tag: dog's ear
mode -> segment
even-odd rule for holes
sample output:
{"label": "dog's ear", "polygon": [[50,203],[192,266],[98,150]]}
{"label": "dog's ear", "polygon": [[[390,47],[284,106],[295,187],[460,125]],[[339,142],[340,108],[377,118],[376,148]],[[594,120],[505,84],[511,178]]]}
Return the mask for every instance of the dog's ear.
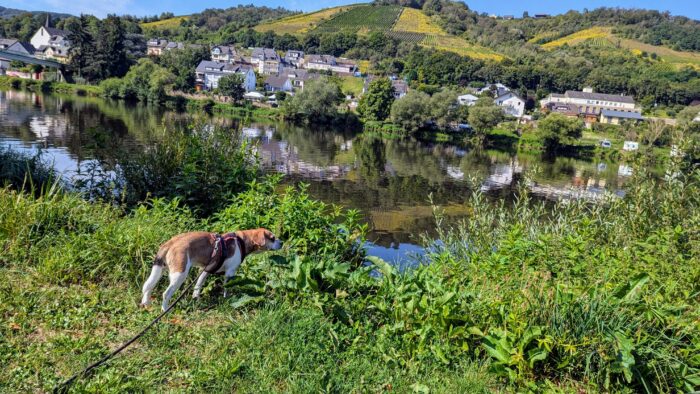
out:
{"label": "dog's ear", "polygon": [[252,238],[252,241],[255,246],[260,247],[264,247],[266,244],[266,230],[264,229],[258,229],[254,234]]}

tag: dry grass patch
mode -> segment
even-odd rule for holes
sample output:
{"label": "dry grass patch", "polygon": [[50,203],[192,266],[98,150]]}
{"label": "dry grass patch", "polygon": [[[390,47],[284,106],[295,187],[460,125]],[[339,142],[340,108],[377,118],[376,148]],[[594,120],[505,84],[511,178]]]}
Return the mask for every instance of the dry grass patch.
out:
{"label": "dry grass patch", "polygon": [[413,32],[417,33],[441,35],[446,35],[447,33],[428,16],[419,10],[411,8],[404,8],[397,22],[394,26],[392,30],[397,31]]}

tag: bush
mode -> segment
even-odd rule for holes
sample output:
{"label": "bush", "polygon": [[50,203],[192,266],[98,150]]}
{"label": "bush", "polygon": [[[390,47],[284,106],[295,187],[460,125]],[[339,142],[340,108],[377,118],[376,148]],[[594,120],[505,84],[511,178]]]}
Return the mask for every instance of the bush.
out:
{"label": "bush", "polygon": [[108,78],[100,83],[100,87],[102,91],[103,96],[109,98],[118,98],[122,97],[123,83],[120,78]]}
{"label": "bush", "polygon": [[[109,180],[101,184],[91,184],[87,182],[80,182],[77,186],[91,198],[124,203],[128,206],[135,206],[151,197],[178,198],[181,202],[194,210],[197,214],[206,216],[226,206],[232,197],[247,189],[247,184],[260,176],[258,163],[250,146],[240,138],[239,134],[231,130],[199,124],[185,130],[168,131],[167,137],[157,144],[123,163],[115,170],[116,174],[114,181]],[[110,167],[105,163],[105,169]],[[118,192],[115,196],[115,186]]]}
{"label": "bush", "polygon": [[8,185],[16,189],[20,190],[40,192],[53,184],[57,180],[57,176],[50,164],[43,159],[41,152],[31,155],[19,152],[9,148],[0,147],[0,186],[4,186]]}

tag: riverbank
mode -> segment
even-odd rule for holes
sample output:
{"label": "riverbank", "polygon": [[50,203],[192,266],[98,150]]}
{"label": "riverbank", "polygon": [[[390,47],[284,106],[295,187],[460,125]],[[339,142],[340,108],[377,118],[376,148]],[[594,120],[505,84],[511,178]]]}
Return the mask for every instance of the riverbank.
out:
{"label": "riverbank", "polygon": [[349,211],[333,210],[309,197],[304,189],[289,188],[278,194],[275,182],[263,179],[236,195],[230,203],[207,218],[199,218],[177,201],[151,200],[128,211],[115,205],[87,202],[77,195],[56,190],[37,196],[0,188],[0,271],[7,280],[0,283],[0,314],[5,317],[0,353],[7,366],[0,371],[0,387],[5,391],[47,391],[69,375],[113,349],[152,319],[158,311],[138,309],[140,288],[159,244],[174,234],[188,230],[224,231],[262,226],[272,229],[285,241],[285,250],[248,258],[231,285],[231,298],[223,299],[220,277],[207,282],[202,300],[184,299],[167,318],[128,350],[89,377],[77,380],[75,391],[180,391],[302,392],[359,390],[409,392],[577,391],[694,391],[697,387],[700,308],[695,301],[700,273],[700,172],[677,160],[667,172],[677,174],[673,182],[657,183],[640,168],[623,199],[612,198],[599,205],[575,200],[549,208],[521,193],[515,205],[490,204],[479,192],[470,200],[470,220],[452,229],[438,227],[438,242],[424,241],[432,247],[413,269],[402,273],[377,258],[365,260],[357,246],[365,230]]}
{"label": "riverbank", "polygon": [[[241,119],[259,120],[270,119],[280,119],[280,113],[277,108],[248,105],[238,105],[216,102],[208,97],[196,98],[187,98],[177,95],[168,95],[162,106],[173,109],[184,109],[191,112],[203,112],[216,115]],[[48,82],[4,76],[0,76],[0,89],[22,89],[34,92],[52,93],[93,97],[102,97],[104,92],[100,85],[85,85],[60,82]]]}

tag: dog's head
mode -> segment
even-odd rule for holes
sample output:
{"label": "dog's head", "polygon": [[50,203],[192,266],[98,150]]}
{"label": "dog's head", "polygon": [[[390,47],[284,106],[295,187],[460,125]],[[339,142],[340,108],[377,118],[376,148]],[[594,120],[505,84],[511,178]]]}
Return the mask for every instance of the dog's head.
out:
{"label": "dog's head", "polygon": [[250,242],[251,252],[262,251],[275,250],[279,250],[282,246],[282,241],[275,236],[272,232],[264,228],[257,229],[245,231],[249,244]]}

